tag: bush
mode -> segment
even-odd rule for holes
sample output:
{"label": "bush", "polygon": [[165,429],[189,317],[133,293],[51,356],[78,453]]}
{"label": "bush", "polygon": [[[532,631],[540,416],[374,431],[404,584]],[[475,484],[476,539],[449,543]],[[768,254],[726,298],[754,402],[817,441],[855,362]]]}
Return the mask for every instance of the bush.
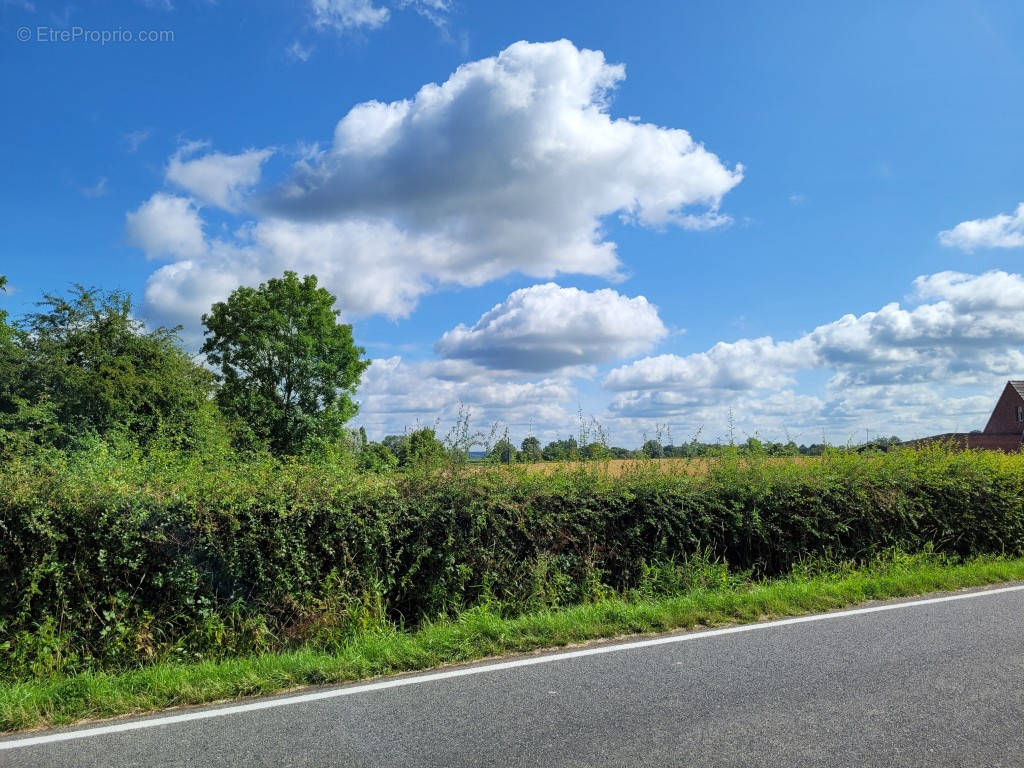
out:
{"label": "bush", "polygon": [[359,452],[359,466],[363,471],[386,474],[393,471],[398,467],[399,461],[395,453],[385,446],[379,443],[369,443]]}
{"label": "bush", "polygon": [[75,285],[68,296],[46,295],[38,305],[40,310],[12,326],[0,315],[0,458],[44,446],[70,446],[83,434],[105,435],[123,431],[139,441],[171,439],[188,448],[205,439],[203,431],[215,416],[209,403],[214,377],[180,348],[176,330],[164,328],[148,331],[136,317],[129,295],[118,291],[104,292]]}
{"label": "bush", "polygon": [[339,642],[351,632],[383,619],[407,626],[483,603],[511,613],[530,607],[598,600],[613,592],[650,591],[657,570],[696,556],[759,576],[781,574],[810,557],[861,561],[893,547],[912,553],[932,550],[955,557],[1024,552],[1024,456],[981,453],[948,453],[939,448],[864,456],[830,453],[819,459],[790,460],[721,458],[702,476],[666,473],[656,462],[641,462],[623,477],[611,478],[592,465],[530,475],[523,467],[455,468],[414,467],[406,472],[360,474],[326,459],[302,463],[255,455],[248,460],[137,451],[100,441],[75,454],[58,453],[14,458],[0,477],[0,648],[0,673],[16,677],[89,668],[117,669],[169,658],[191,659]]}

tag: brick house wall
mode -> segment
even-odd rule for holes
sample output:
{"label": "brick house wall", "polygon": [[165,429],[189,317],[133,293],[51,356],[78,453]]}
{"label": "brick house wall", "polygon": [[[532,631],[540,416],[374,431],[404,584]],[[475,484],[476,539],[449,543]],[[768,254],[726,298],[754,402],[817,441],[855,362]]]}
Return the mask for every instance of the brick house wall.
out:
{"label": "brick house wall", "polygon": [[903,444],[911,446],[920,446],[937,442],[945,443],[959,449],[992,450],[1007,452],[1016,452],[1024,450],[1024,381],[1008,381],[983,431],[967,433],[949,433],[921,438]]}
{"label": "brick house wall", "polygon": [[1015,433],[1020,436],[1024,431],[1024,397],[1021,392],[1024,388],[1024,382],[1016,381],[1008,381],[984,430],[984,434],[1004,434]]}
{"label": "brick house wall", "polygon": [[990,450],[1011,453],[1020,451],[1022,447],[1021,436],[1014,434],[987,434],[979,432],[975,433],[949,433],[908,441],[903,444],[912,447],[921,447],[934,443],[944,443],[955,449]]}

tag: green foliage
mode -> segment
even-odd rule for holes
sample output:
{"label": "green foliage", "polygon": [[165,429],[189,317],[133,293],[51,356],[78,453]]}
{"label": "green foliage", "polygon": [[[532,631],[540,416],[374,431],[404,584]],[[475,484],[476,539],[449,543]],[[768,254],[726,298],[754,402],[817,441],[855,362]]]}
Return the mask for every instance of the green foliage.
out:
{"label": "green foliage", "polygon": [[441,441],[437,439],[435,430],[431,428],[420,428],[406,435],[388,435],[381,441],[381,446],[391,452],[394,457],[397,466],[407,469],[414,468],[427,469],[436,468],[449,462],[450,452]]}
{"label": "green foliage", "polygon": [[286,272],[282,278],[272,279],[256,288],[240,287],[224,302],[217,302],[203,319],[207,337],[202,349],[210,363],[219,368],[221,385],[216,400],[225,413],[239,419],[258,440],[265,442],[276,455],[293,455],[305,452],[319,442],[336,440],[344,434],[344,425],[356,412],[357,406],[352,398],[369,361],[361,359],[364,350],[354,344],[350,325],[338,323],[334,296],[317,285],[316,276],[309,275],[300,280],[294,272]]}
{"label": "green foliage", "polygon": [[[0,343],[3,342],[10,330],[7,324],[8,313],[4,310],[0,308]],[[0,275],[0,292],[6,292],[7,288],[8,280],[6,276]]]}
{"label": "green foliage", "polygon": [[542,448],[539,439],[533,436],[530,436],[523,439],[518,457],[519,461],[524,462],[537,462],[543,460]]}
{"label": "green foliage", "polygon": [[575,438],[570,437],[565,440],[556,440],[549,443],[543,448],[542,456],[545,461],[573,461],[579,459],[579,449],[578,444]]}
{"label": "green foliage", "polygon": [[201,439],[201,413],[207,405],[213,382],[211,375],[191,360],[179,347],[175,329],[159,328],[148,333],[134,316],[129,296],[117,291],[105,293],[75,285],[69,296],[46,295],[38,305],[42,308],[11,328],[3,319],[0,340],[0,447],[9,454],[13,446],[65,445],[86,434],[106,435],[115,432],[128,433],[141,443],[159,437],[176,439],[183,447]]}
{"label": "green foliage", "polygon": [[386,446],[379,443],[368,443],[361,451],[359,455],[359,467],[364,471],[380,474],[392,472],[399,466],[399,460],[395,453]]}
{"label": "green foliage", "polygon": [[644,442],[641,450],[642,454],[648,458],[663,458],[665,454],[664,450],[660,442],[655,439],[649,439]]}
{"label": "green foliage", "polygon": [[490,461],[500,463],[510,463],[518,461],[518,451],[512,442],[506,436],[496,442],[485,457]]}
{"label": "green foliage", "polygon": [[410,466],[424,468],[431,468],[441,466],[448,458],[448,452],[443,443],[437,439],[434,428],[421,428],[409,434],[406,452],[403,462],[403,466]]}
{"label": "green foliage", "polygon": [[613,449],[601,442],[590,442],[583,446],[579,452],[580,458],[584,460],[607,460],[613,458]]}
{"label": "green foliage", "polygon": [[386,435],[381,442],[381,445],[390,451],[394,456],[400,465],[405,463],[408,449],[408,444],[409,440],[407,435]]}
{"label": "green foliage", "polygon": [[[243,460],[220,448],[194,455],[97,440],[74,451],[15,457],[0,475],[0,635],[10,646],[0,657],[0,675],[22,676],[82,669],[121,669],[163,660],[189,660],[262,652],[305,644],[335,647],[353,632],[383,620],[410,626],[480,605],[499,605],[510,614],[533,607],[599,602],[611,594],[641,594],[714,582],[727,568],[756,578],[786,573],[813,558],[862,562],[896,547],[910,553],[932,552],[953,558],[1024,552],[1024,456],[923,449],[865,456],[835,451],[815,460],[787,461],[730,455],[711,461],[708,475],[673,474],[648,461],[616,479],[586,464],[549,473],[528,473],[525,467],[420,468],[409,458],[411,471],[358,473],[329,454],[301,462],[256,455]],[[408,455],[418,456],[437,439],[426,429]]]}
{"label": "green foliage", "polygon": [[[394,674],[510,653],[519,653],[634,633],[705,628],[723,624],[828,611],[876,600],[975,587],[1024,579],[1024,559],[982,557],[962,562],[926,553],[911,556],[893,550],[854,568],[852,563],[807,562],[783,579],[751,582],[715,561],[696,558],[688,562],[655,564],[647,571],[641,589],[558,610],[545,609],[508,616],[493,602],[484,603],[447,620],[431,621],[412,631],[403,631],[381,617],[379,600],[372,594],[363,600],[326,608],[337,615],[341,623],[322,625],[324,642],[283,652],[216,661],[160,663],[119,673],[88,672],[71,676],[57,675],[0,683],[0,731],[66,724],[82,718],[93,719],[276,692],[302,685],[348,682],[377,675]],[[339,644],[336,630],[341,627],[362,627]],[[60,642],[51,631],[45,641]]]}

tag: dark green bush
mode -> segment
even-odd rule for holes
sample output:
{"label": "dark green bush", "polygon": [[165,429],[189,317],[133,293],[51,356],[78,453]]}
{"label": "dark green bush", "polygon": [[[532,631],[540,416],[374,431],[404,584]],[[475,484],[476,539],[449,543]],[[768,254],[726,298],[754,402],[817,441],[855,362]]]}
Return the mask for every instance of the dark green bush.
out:
{"label": "dark green bush", "polygon": [[94,667],[121,668],[154,660],[254,653],[306,643],[328,645],[378,621],[412,624],[486,602],[511,612],[537,606],[599,599],[611,592],[652,589],[651,569],[697,556],[761,576],[782,573],[810,557],[863,560],[894,546],[912,554],[929,549],[956,556],[1024,552],[1024,456],[927,450],[864,456],[838,454],[800,461],[722,458],[702,477],[665,473],[658,462],[643,462],[620,478],[609,478],[595,465],[536,475],[521,467],[419,469],[389,474],[360,473],[327,459],[303,464],[256,457],[248,461],[137,452],[98,443],[75,455],[56,452],[15,459],[0,470],[0,674],[19,676]]}

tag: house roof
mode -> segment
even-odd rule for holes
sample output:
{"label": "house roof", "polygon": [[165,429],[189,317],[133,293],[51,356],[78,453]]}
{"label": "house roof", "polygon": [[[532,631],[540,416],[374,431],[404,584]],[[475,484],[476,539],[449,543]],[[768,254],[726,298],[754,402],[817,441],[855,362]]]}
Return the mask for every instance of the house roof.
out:
{"label": "house roof", "polygon": [[913,447],[918,447],[933,443],[945,443],[956,449],[991,450],[997,450],[1005,452],[1016,452],[1021,450],[1022,446],[1021,436],[1014,434],[987,434],[977,432],[973,433],[948,433],[907,441],[901,444]]}
{"label": "house roof", "polygon": [[1020,396],[1024,399],[1024,381],[1018,380],[1009,380],[1008,384],[1013,387]]}

